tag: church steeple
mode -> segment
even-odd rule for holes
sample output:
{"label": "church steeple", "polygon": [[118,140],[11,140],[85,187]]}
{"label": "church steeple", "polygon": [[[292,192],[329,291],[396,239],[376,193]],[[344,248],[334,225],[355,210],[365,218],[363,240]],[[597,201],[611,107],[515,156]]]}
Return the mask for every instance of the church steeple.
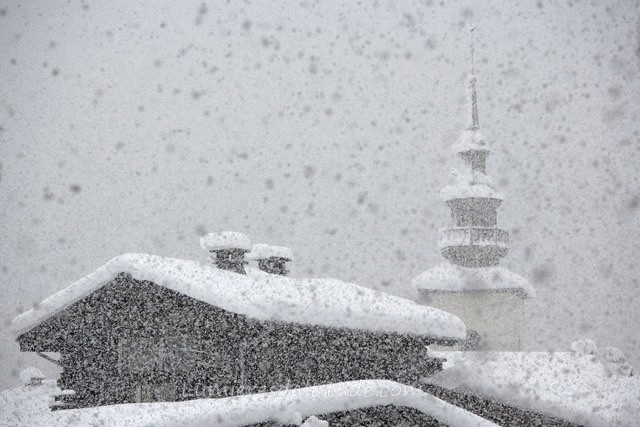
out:
{"label": "church steeple", "polygon": [[497,210],[503,198],[502,194],[495,190],[492,180],[486,173],[486,160],[490,152],[486,140],[479,130],[479,121],[476,82],[474,63],[473,27],[471,27],[471,71],[469,77],[469,90],[470,124],[453,147],[458,156],[465,162],[465,168],[461,170],[453,170],[447,186],[442,190],[441,195],[451,210],[454,225],[442,230],[440,245],[443,256],[454,264],[466,267],[485,267],[497,265],[507,252],[508,238],[508,231],[497,227]]}
{"label": "church steeple", "polygon": [[479,129],[478,95],[474,65],[474,29],[470,27],[471,39],[470,48],[471,64],[468,80],[468,111],[465,111],[463,130],[452,149],[462,164],[460,168],[452,171],[447,185],[441,191],[440,196],[451,210],[452,224],[441,230],[440,249],[443,256],[447,261],[433,267],[413,278],[412,283],[421,296],[421,303],[454,313],[464,321],[468,332],[468,339],[462,348],[491,351],[521,351],[524,304],[524,298],[533,296],[535,291],[525,278],[499,266],[501,260],[508,252],[509,232],[498,226],[497,212],[504,196],[495,189],[492,179],[487,173],[486,162],[490,152],[489,144]]}
{"label": "church steeple", "polygon": [[479,121],[477,101],[476,81],[474,65],[474,42],[473,33],[475,29],[472,25],[469,27],[470,35],[470,60],[471,68],[470,66],[469,85],[469,96],[471,115],[471,122],[469,128],[469,130],[475,131],[479,129]]}

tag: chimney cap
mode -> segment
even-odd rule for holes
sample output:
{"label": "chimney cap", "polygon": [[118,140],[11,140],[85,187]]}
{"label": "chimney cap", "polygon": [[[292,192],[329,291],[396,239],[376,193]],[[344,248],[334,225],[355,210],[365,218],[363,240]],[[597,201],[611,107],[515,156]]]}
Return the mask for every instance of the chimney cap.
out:
{"label": "chimney cap", "polygon": [[246,256],[247,258],[252,260],[265,259],[272,257],[277,257],[286,259],[293,262],[293,253],[291,249],[287,247],[281,246],[274,246],[266,244],[255,244],[250,252]]}
{"label": "chimney cap", "polygon": [[45,377],[40,370],[34,367],[28,367],[20,371],[19,375],[20,379],[23,384],[28,384],[35,380],[40,380],[45,379]]}
{"label": "chimney cap", "polygon": [[214,250],[235,249],[242,249],[247,251],[251,250],[251,243],[249,238],[245,234],[232,231],[224,231],[222,232],[212,232],[200,238],[200,244],[203,249],[210,251]]}

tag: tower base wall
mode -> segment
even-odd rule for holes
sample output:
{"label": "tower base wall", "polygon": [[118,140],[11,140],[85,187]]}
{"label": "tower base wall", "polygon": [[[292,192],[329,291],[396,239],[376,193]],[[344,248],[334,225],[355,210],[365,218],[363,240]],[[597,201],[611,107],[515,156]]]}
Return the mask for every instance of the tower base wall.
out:
{"label": "tower base wall", "polygon": [[459,317],[465,324],[467,328],[480,334],[481,338],[477,350],[492,351],[522,351],[522,338],[524,315],[524,304],[523,297],[518,293],[510,290],[470,291],[458,291],[454,292],[446,291],[420,290],[421,300],[423,304],[449,312]]}

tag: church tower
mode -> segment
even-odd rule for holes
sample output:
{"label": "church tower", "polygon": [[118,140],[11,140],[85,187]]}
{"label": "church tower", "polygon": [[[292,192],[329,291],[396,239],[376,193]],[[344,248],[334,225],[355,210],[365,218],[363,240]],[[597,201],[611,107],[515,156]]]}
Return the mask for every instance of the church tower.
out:
{"label": "church tower", "polygon": [[422,303],[453,313],[463,320],[469,333],[464,349],[500,351],[518,351],[522,349],[522,334],[524,314],[524,299],[534,295],[534,290],[525,278],[498,265],[508,252],[509,232],[498,226],[497,213],[504,196],[496,190],[492,179],[487,173],[486,163],[490,152],[488,141],[480,132],[476,79],[473,61],[473,28],[471,28],[471,72],[468,80],[469,124],[452,148],[462,164],[462,168],[452,170],[448,183],[441,191],[440,196],[451,210],[452,224],[442,230],[439,243],[442,255],[447,261],[424,272],[413,279],[412,284],[418,290]]}
{"label": "church tower", "polygon": [[441,191],[441,196],[450,209],[454,225],[443,230],[440,241],[442,255],[452,263],[465,267],[485,267],[497,265],[506,254],[509,236],[508,231],[497,227],[497,211],[503,199],[502,194],[494,190],[493,183],[486,171],[486,162],[490,151],[486,140],[479,130],[479,121],[477,95],[473,59],[473,40],[471,46],[471,72],[469,76],[469,98],[470,121],[467,129],[463,131],[453,149],[464,162],[464,169],[452,171],[449,184]]}

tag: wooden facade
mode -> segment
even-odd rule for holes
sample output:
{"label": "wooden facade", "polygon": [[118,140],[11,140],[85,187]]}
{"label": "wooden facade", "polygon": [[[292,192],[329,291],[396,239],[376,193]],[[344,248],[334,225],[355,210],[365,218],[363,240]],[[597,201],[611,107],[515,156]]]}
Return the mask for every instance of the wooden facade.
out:
{"label": "wooden facade", "polygon": [[453,344],[445,339],[420,336],[257,320],[219,308],[147,281],[140,281],[122,272],[109,283],[18,336],[21,351],[59,352],[63,369],[58,384],[61,388],[75,390],[75,395],[63,397],[66,407],[83,407],[141,401],[176,401],[207,397],[222,397],[362,379],[387,379],[413,385],[422,377],[441,370],[441,360],[427,357],[426,346],[432,344]]}

